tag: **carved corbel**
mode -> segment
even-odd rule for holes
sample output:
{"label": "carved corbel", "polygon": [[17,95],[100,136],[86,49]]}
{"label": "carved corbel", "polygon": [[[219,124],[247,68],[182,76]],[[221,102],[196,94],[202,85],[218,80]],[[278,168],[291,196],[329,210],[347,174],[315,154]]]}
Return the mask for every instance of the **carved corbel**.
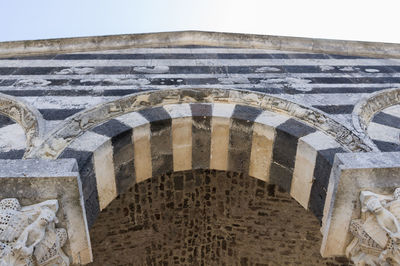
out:
{"label": "carved corbel", "polygon": [[32,266],[69,265],[69,259],[62,250],[62,248],[67,240],[67,234],[65,229],[61,228],[56,228],[55,225],[58,221],[56,215],[59,207],[57,200],[49,200],[36,204],[22,207],[17,199],[13,198],[7,198],[0,201],[0,266]]}
{"label": "carved corbel", "polygon": [[360,219],[355,219],[351,221],[350,230],[354,237],[350,244],[346,247],[346,255],[357,265],[400,265],[400,188],[396,188],[392,195],[384,195],[378,194],[368,191],[362,191],[360,195],[361,211],[361,215]]}

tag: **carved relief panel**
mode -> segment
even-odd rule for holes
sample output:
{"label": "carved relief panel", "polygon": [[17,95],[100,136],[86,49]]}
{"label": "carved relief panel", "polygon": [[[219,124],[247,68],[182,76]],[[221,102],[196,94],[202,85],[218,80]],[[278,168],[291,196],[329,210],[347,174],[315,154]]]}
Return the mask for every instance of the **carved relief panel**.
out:
{"label": "carved relief panel", "polygon": [[12,265],[21,266],[29,266],[38,265],[42,266],[49,265],[69,265],[69,259],[61,249],[67,240],[67,234],[65,229],[61,228],[56,228],[55,225],[58,221],[56,215],[59,207],[57,200],[48,200],[41,203],[22,207],[17,199],[13,198],[7,198],[0,201],[0,266]]}
{"label": "carved relief panel", "polygon": [[350,244],[346,247],[346,255],[357,265],[400,265],[400,252],[399,248],[400,242],[400,188],[396,188],[392,195],[382,195],[367,191],[362,191],[360,195],[361,209],[361,218],[352,220],[350,226],[350,231],[354,237]]}

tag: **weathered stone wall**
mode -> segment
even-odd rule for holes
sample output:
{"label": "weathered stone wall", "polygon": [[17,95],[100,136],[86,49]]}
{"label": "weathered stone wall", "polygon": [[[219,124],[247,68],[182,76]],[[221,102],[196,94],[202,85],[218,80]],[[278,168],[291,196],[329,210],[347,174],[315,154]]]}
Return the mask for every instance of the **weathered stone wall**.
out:
{"label": "weathered stone wall", "polygon": [[[23,127],[28,134],[26,151],[34,150],[50,132],[75,127],[68,118],[81,112],[88,112],[90,108],[112,101],[118,101],[124,96],[152,90],[208,88],[248,90],[268,94],[308,107],[316,108],[344,126],[353,129],[351,114],[355,104],[363,97],[382,90],[399,86],[400,61],[393,59],[382,59],[359,57],[360,49],[348,56],[315,52],[320,50],[314,50],[322,40],[315,40],[312,47],[305,46],[307,53],[297,53],[284,50],[291,47],[278,45],[278,50],[272,51],[263,46],[248,44],[257,41],[248,36],[244,39],[237,39],[237,35],[231,35],[233,43],[222,41],[227,35],[202,33],[202,37],[213,38],[214,46],[218,38],[222,38],[218,48],[198,46],[186,46],[171,48],[135,48],[123,50],[102,50],[110,48],[123,48],[127,44],[119,43],[121,37],[98,37],[91,40],[103,39],[100,43],[92,44],[89,39],[45,40],[45,45],[36,50],[39,41],[20,43],[2,44],[0,54],[11,56],[0,59],[0,92],[3,98],[13,97],[29,110],[35,119],[17,117],[16,122],[24,124],[27,120],[32,121]],[[12,57],[10,47],[15,54],[43,52],[64,52],[66,47],[53,50],[59,41],[63,43],[74,42],[73,46],[68,45],[69,49],[82,45],[88,50],[84,52],[71,54],[44,54],[37,56]],[[9,148],[0,147],[0,158],[22,158],[21,145]],[[148,39],[150,45],[154,37],[168,36],[168,44],[174,36],[177,46],[185,44],[179,41],[179,34],[163,33]],[[263,49],[236,49],[229,46],[243,40],[247,47],[258,47]],[[345,52],[340,49],[321,49],[327,52]],[[6,107],[5,116],[12,115],[11,109]],[[101,49],[96,52],[90,52],[89,46]],[[104,114],[97,113],[97,120],[102,120]],[[284,39],[286,44],[297,46],[299,42],[291,43]],[[132,41],[140,37],[124,36]],[[106,39],[114,44],[110,46],[104,44]],[[190,42],[203,44],[190,37]],[[67,133],[67,142],[73,139]],[[187,36],[200,36],[189,32]],[[10,134],[6,138],[14,139],[14,135]],[[55,157],[57,153],[44,155]],[[347,55],[349,47],[345,47]],[[264,39],[261,43],[268,44]]]}
{"label": "weathered stone wall", "polygon": [[316,217],[304,209],[285,192],[277,187],[251,177],[231,172],[197,170],[157,176],[138,184],[116,199],[102,212],[90,232],[95,261],[92,265],[170,265],[174,264],[193,265],[346,265],[348,261],[340,259],[322,259],[319,253],[321,239],[320,226]]}

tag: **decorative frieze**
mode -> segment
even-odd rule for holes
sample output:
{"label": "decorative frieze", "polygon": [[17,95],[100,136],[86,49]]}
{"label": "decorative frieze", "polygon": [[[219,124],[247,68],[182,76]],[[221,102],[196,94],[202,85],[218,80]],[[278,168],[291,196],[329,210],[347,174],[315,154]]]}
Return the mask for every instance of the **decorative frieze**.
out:
{"label": "decorative frieze", "polygon": [[67,240],[67,233],[65,229],[61,228],[56,228],[55,225],[58,221],[56,215],[59,207],[57,200],[48,200],[40,203],[22,207],[17,199],[13,198],[7,198],[0,201],[0,265],[31,266],[36,265],[40,266],[51,265],[69,265],[69,259],[62,249]]}
{"label": "decorative frieze", "polygon": [[147,92],[126,96],[114,101],[98,105],[83,112],[78,113],[65,120],[63,124],[53,130],[44,141],[29,152],[25,154],[25,158],[40,158],[53,159],[57,158],[68,145],[75,139],[91,128],[114,118],[131,112],[138,111],[149,107],[153,108],[170,104],[195,103],[225,103],[238,104],[255,107],[260,109],[284,114],[300,120],[309,124],[333,137],[344,147],[350,151],[357,152],[367,152],[373,150],[374,145],[370,145],[348,128],[314,108],[307,107],[284,99],[259,93],[235,90],[209,89],[172,89],[167,90]]}

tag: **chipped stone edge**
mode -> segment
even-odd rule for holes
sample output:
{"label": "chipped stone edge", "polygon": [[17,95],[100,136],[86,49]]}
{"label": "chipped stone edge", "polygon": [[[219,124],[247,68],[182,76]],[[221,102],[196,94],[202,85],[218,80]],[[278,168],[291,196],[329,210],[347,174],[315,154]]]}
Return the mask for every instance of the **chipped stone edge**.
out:
{"label": "chipped stone edge", "polygon": [[331,136],[346,149],[353,152],[367,152],[376,150],[375,146],[370,146],[357,134],[350,129],[331,118],[326,114],[314,108],[302,106],[298,104],[284,99],[261,93],[254,92],[246,90],[224,89],[215,89],[211,88],[207,89],[192,88],[190,89],[178,89],[156,90],[132,94],[113,101],[107,102],[96,106],[78,113],[65,120],[62,124],[49,133],[41,144],[37,146],[28,153],[25,154],[24,158],[43,158],[54,159],[58,157],[62,152],[72,141],[91,128],[115,117],[128,113],[151,107],[163,106],[168,104],[191,103],[201,102],[204,103],[232,103],[253,106],[261,109],[284,114],[295,118],[312,125]]}
{"label": "chipped stone edge", "polygon": [[26,137],[26,151],[24,152],[29,152],[33,147],[39,143],[42,137],[44,130],[45,123],[41,114],[38,110],[29,104],[21,100],[11,96],[1,93],[0,94],[0,114],[4,115],[12,119],[20,125],[23,129],[25,133]]}
{"label": "chipped stone edge", "polygon": [[173,32],[168,32],[99,36],[35,40],[0,42],[0,57],[49,54],[105,50],[153,47],[161,47],[187,45],[219,46],[237,48],[244,48],[267,49],[322,53],[331,53],[336,54],[391,58],[400,58],[400,44],[341,40],[296,37],[264,35],[218,32],[194,31],[177,31]]}
{"label": "chipped stone edge", "polygon": [[400,88],[391,88],[372,93],[362,98],[355,106],[352,113],[352,119],[353,125],[357,132],[364,135],[368,135],[367,131],[369,123],[376,113],[386,108],[400,103]]}

